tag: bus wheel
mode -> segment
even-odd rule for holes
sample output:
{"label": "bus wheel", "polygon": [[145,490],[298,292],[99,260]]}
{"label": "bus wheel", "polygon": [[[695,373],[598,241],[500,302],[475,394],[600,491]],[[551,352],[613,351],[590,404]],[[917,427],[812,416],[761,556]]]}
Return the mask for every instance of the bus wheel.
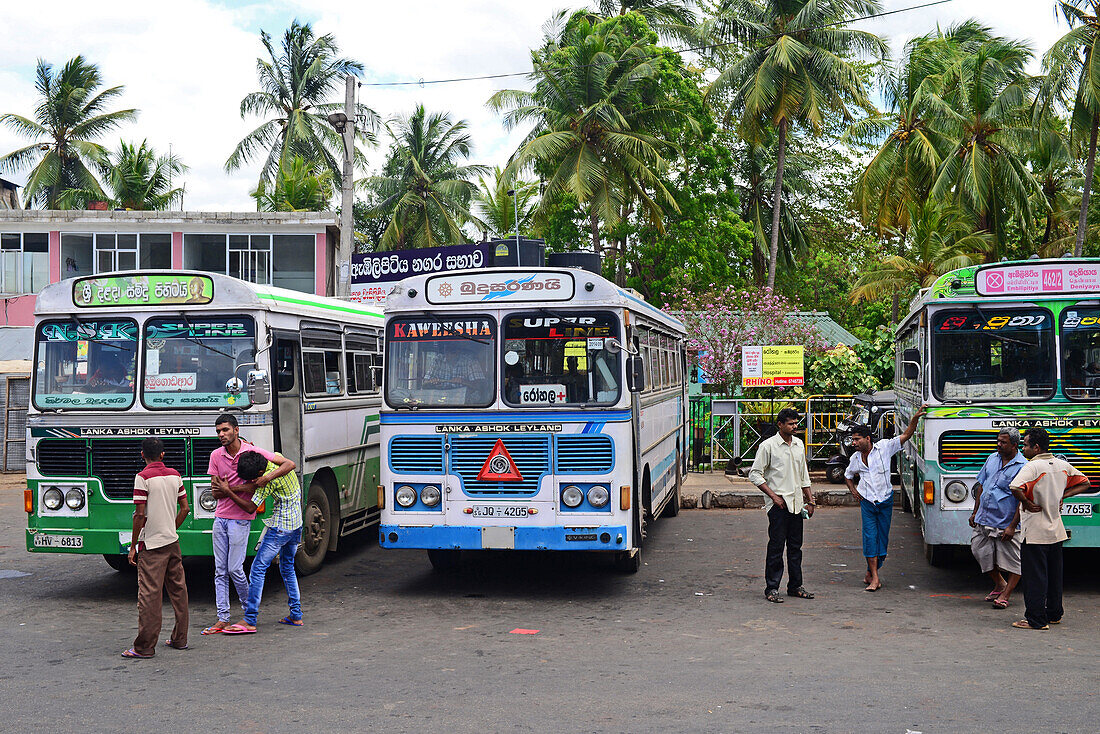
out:
{"label": "bus wheel", "polygon": [[683,477],[680,472],[681,461],[680,452],[677,450],[675,469],[675,484],[672,496],[666,503],[665,507],[662,513],[662,517],[676,517],[681,509]]}
{"label": "bus wheel", "polygon": [[107,564],[116,571],[126,573],[131,572],[135,572],[136,568],[129,563],[127,555],[115,554],[104,554],[103,557]]}
{"label": "bus wheel", "polygon": [[951,560],[953,554],[953,550],[951,546],[925,543],[924,546],[926,560],[932,567],[946,567]]}
{"label": "bus wheel", "polygon": [[429,561],[435,571],[442,573],[452,572],[458,569],[461,551],[454,549],[429,549],[427,552]]}
{"label": "bus wheel", "polygon": [[901,504],[903,512],[911,513],[913,509],[909,493],[903,484],[900,484]]}
{"label": "bus wheel", "polygon": [[302,541],[296,555],[295,564],[298,575],[303,576],[316,572],[322,565],[329,546],[333,527],[331,508],[328,496],[319,482],[314,481],[310,485],[306,505],[303,512]]}
{"label": "bus wheel", "polygon": [[640,548],[636,548],[631,550],[615,553],[614,566],[616,570],[622,573],[629,574],[637,573],[641,566],[641,561],[642,553]]}

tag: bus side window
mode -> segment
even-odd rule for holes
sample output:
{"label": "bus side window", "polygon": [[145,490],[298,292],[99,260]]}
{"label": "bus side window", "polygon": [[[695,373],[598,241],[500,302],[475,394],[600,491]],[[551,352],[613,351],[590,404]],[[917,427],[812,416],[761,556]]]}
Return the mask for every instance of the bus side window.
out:
{"label": "bus side window", "polygon": [[295,367],[294,363],[296,350],[294,344],[282,341],[278,346],[276,352],[276,391],[280,394],[291,394],[296,392]]}

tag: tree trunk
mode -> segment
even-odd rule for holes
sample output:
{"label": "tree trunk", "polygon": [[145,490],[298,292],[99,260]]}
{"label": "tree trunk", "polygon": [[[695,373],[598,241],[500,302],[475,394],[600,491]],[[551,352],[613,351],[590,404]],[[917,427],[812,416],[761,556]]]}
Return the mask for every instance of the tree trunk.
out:
{"label": "tree trunk", "polygon": [[894,289],[892,297],[891,325],[895,325],[899,322],[900,300],[900,292],[898,289]]}
{"label": "tree trunk", "polygon": [[593,251],[602,256],[602,249],[600,240],[599,223],[598,215],[593,207],[590,211],[589,218],[590,232]]}
{"label": "tree trunk", "polygon": [[1100,124],[1100,116],[1094,113],[1092,119],[1089,149],[1085,170],[1084,182],[1078,228],[1074,252],[1074,257],[1081,257],[1083,253],[1087,224],[1088,206],[1093,176],[1097,146],[1098,128]]}
{"label": "tree trunk", "polygon": [[787,119],[783,118],[779,124],[779,131],[776,174],[772,205],[773,209],[772,216],[772,225],[768,269],[767,288],[774,289],[778,252],[780,219],[782,195],[782,180],[785,162],[787,125]]}

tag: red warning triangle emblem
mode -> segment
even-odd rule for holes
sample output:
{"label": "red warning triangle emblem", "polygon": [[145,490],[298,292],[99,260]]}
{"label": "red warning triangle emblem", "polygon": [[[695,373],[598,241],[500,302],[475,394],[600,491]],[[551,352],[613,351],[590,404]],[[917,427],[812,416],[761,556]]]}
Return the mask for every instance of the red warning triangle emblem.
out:
{"label": "red warning triangle emblem", "polygon": [[523,477],[520,473],[517,466],[505,447],[501,439],[498,439],[492,450],[489,454],[476,479],[483,481],[522,481]]}

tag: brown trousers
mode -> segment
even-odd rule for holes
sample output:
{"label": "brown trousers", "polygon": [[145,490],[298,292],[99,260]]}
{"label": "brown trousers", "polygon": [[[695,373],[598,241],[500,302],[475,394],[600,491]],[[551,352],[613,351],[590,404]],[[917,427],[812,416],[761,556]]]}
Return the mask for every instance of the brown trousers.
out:
{"label": "brown trousers", "polygon": [[162,593],[166,588],[175,616],[175,624],[170,640],[175,647],[186,647],[189,621],[188,596],[179,541],[159,548],[140,551],[137,555],[138,579],[138,633],[133,646],[136,652],[143,655],[154,655],[162,624]]}

